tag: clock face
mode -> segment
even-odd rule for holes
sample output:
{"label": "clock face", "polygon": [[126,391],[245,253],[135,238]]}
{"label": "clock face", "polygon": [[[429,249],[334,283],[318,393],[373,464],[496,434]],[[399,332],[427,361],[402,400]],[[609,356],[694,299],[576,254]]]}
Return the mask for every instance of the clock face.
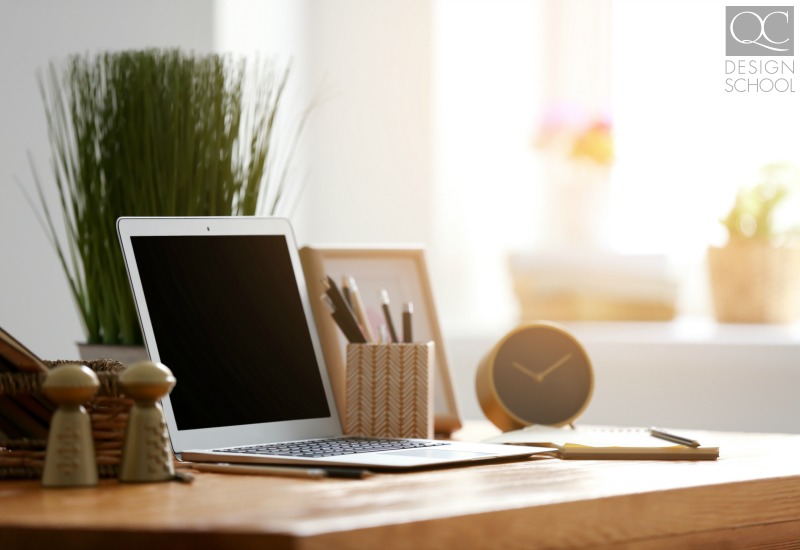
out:
{"label": "clock face", "polygon": [[591,365],[587,355],[579,343],[563,329],[546,324],[538,324],[524,327],[510,334],[498,346],[493,364],[492,375],[496,393],[504,408],[523,424],[562,425],[572,421],[587,405],[593,390],[593,377]]}

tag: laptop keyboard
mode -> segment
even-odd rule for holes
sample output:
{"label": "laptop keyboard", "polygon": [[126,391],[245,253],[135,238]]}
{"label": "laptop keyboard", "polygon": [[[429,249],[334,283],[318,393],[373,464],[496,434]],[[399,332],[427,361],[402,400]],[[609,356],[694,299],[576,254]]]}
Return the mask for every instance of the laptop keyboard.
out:
{"label": "laptop keyboard", "polygon": [[354,438],[335,438],[259,445],[214,450],[218,452],[278,456],[285,456],[303,458],[318,458],[347,455],[361,453],[421,448],[438,446],[448,444],[444,442],[417,440]]}

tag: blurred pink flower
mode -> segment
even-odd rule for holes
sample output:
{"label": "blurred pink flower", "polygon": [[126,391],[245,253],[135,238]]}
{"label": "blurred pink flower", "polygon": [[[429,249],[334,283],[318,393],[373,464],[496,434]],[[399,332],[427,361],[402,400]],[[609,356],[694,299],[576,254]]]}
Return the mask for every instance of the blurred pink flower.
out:
{"label": "blurred pink flower", "polygon": [[610,113],[592,114],[578,104],[566,102],[557,102],[548,107],[543,116],[534,142],[537,149],[568,159],[591,162],[604,166],[609,166],[613,163],[614,153],[611,117]]}

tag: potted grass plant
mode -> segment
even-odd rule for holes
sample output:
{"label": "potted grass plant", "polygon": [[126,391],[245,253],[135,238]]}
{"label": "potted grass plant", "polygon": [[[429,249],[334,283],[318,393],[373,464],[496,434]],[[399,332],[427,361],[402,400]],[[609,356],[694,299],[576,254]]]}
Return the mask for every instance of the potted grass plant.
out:
{"label": "potted grass plant", "polygon": [[[755,186],[740,190],[733,206],[722,222],[728,232],[728,241],[724,247],[709,247],[708,263],[715,317],[722,322],[757,323],[789,323],[795,320],[800,310],[800,243],[796,207],[789,207],[790,200],[798,198],[800,182],[800,168],[787,164],[769,164],[761,169],[760,180]],[[788,214],[781,221],[780,214]]]}
{"label": "potted grass plant", "polygon": [[[251,64],[218,54],[197,55],[176,50],[150,50],[69,56],[64,65],[51,64],[39,81],[47,120],[52,159],[52,181],[57,190],[58,207],[48,205],[40,178],[33,171],[45,228],[59,258],[85,330],[86,344],[141,347],[142,337],[116,233],[115,222],[119,216],[170,216],[287,215],[299,192],[298,181],[290,181],[290,166],[309,111],[305,111],[280,137],[277,122],[285,110],[285,89],[290,69],[274,61]],[[113,359],[114,351],[81,352],[84,360],[101,356]],[[66,237],[56,229],[63,219]]]}

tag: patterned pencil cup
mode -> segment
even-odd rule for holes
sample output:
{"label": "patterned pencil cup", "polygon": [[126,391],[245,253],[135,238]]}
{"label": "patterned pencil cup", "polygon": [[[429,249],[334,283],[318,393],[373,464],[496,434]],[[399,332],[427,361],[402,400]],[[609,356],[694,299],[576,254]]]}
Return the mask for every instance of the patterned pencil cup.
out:
{"label": "patterned pencil cup", "polygon": [[403,438],[432,438],[434,414],[433,395],[434,342],[401,344],[348,344],[347,349],[347,385],[345,430],[347,434],[355,436]]}

